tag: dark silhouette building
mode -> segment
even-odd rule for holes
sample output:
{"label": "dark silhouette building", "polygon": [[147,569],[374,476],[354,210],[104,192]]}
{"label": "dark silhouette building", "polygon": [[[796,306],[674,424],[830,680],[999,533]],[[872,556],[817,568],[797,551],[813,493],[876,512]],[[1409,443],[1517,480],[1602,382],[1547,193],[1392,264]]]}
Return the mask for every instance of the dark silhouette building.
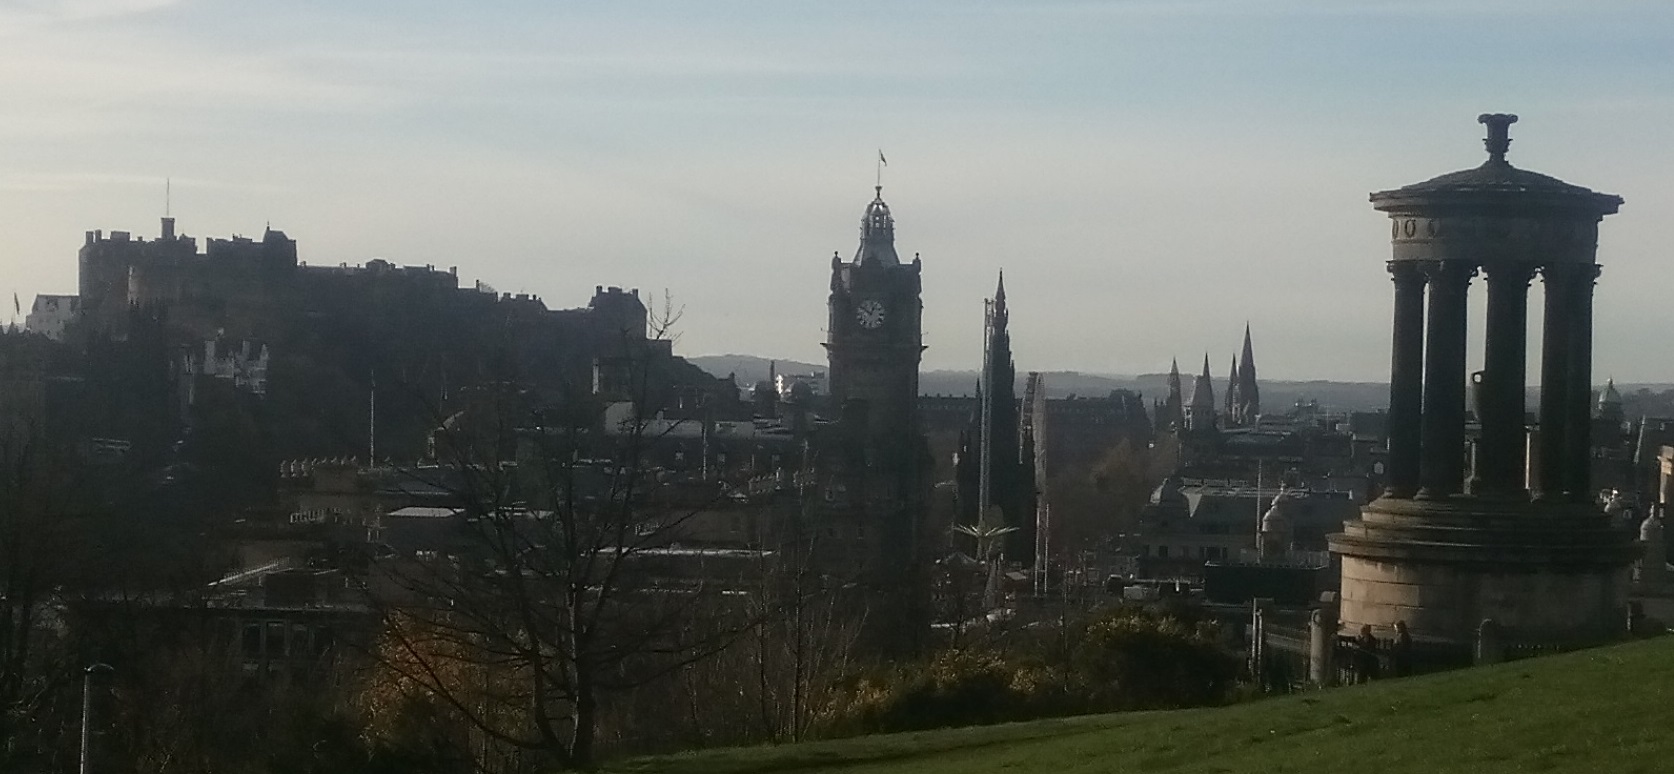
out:
{"label": "dark silhouette building", "polygon": [[[958,523],[974,526],[982,520],[981,506],[984,501],[1000,510],[999,523],[1014,530],[1004,537],[1003,555],[1007,561],[1033,565],[1035,548],[1035,508],[1037,488],[1033,431],[1025,432],[1021,405],[1016,394],[1016,370],[1009,337],[1009,313],[1002,274],[999,280],[986,328],[988,378],[983,379],[988,389],[978,389],[977,405],[966,428],[961,432],[956,475],[958,483]],[[982,470],[984,453],[988,458],[986,482]],[[984,437],[985,415],[988,428],[986,444]]]}
{"label": "dark silhouette building", "polygon": [[[918,417],[918,381],[922,347],[921,261],[915,256],[910,263],[901,261],[894,244],[894,220],[879,187],[862,220],[860,247],[850,262],[833,255],[831,262],[828,337],[830,404],[837,426],[822,433],[818,476],[823,492],[825,518],[841,523],[868,602],[868,624],[874,646],[885,651],[910,652],[920,647],[928,629],[925,517],[931,485],[931,462]],[[829,557],[846,553],[822,549]]]}

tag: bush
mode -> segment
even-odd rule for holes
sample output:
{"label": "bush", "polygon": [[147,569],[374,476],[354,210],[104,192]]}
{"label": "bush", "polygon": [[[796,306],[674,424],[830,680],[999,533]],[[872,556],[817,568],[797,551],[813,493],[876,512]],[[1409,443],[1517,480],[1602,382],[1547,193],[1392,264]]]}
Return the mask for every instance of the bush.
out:
{"label": "bush", "polygon": [[820,732],[828,736],[902,731],[1014,721],[1091,712],[1189,707],[1222,703],[1229,698],[1240,673],[1240,659],[1220,645],[1212,623],[1193,623],[1172,615],[1123,608],[1070,627],[1068,649],[1055,649],[1056,659],[1043,647],[1016,642],[1010,651],[948,649],[936,655],[927,663],[882,669],[852,678],[839,688],[837,700],[821,714]]}
{"label": "bush", "polygon": [[860,676],[842,690],[836,703],[824,714],[822,728],[829,734],[879,733],[1009,721],[1018,710],[1018,696],[1013,687],[1016,671],[997,654],[979,651],[951,650],[937,654],[927,665],[902,666]]}
{"label": "bush", "polygon": [[1091,621],[1084,629],[1071,657],[1076,689],[1091,711],[1177,708],[1221,703],[1228,697],[1240,673],[1240,660],[1220,645],[1210,624],[1191,625],[1173,616],[1151,614],[1136,610],[1122,610]]}

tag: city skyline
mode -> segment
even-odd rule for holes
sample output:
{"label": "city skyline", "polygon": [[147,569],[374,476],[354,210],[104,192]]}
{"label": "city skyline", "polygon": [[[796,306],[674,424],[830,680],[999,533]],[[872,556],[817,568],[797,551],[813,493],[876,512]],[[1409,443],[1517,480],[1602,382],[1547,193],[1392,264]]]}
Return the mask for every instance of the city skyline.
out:
{"label": "city skyline", "polygon": [[1559,4],[1059,3],[767,8],[646,4],[626,10],[508,6],[395,15],[386,4],[295,5],[277,13],[201,2],[86,0],[0,5],[0,81],[15,109],[0,120],[0,257],[18,295],[73,292],[80,234],[93,228],[153,235],[172,178],[172,213],[192,236],[258,235],[265,221],[295,237],[305,262],[459,265],[462,281],[539,294],[554,308],[582,304],[595,284],[634,286],[685,307],[678,350],[686,354],[745,353],[820,362],[830,253],[853,254],[879,148],[890,157],[883,190],[898,219],[897,247],[925,260],[925,369],[969,368],[980,361],[982,300],[1005,269],[1019,369],[1141,374],[1194,363],[1206,348],[1218,370],[1251,323],[1262,378],[1379,381],[1388,376],[1387,224],[1365,195],[1481,163],[1479,111],[1516,111],[1511,163],[1625,197],[1627,204],[1601,228],[1595,376],[1625,382],[1674,382],[1674,368],[1645,358],[1674,316],[1659,299],[1656,227],[1674,199],[1660,182],[1674,157],[1657,135],[1674,115],[1674,67],[1663,60],[1674,11],[1630,1],[1569,10]]}

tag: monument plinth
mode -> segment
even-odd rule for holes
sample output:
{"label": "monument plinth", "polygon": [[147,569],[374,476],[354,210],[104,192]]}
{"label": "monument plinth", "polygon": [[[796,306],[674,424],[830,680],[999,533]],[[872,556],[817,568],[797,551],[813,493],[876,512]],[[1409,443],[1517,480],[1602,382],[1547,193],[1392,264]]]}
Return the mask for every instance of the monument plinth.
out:
{"label": "monument plinth", "polygon": [[[1598,223],[1621,206],[1622,199],[1514,167],[1506,159],[1512,115],[1486,114],[1488,159],[1480,166],[1370,196],[1374,208],[1391,217],[1393,257],[1387,264],[1395,284],[1387,491],[1328,542],[1342,562],[1341,626],[1352,633],[1365,624],[1388,632],[1403,620],[1416,640],[1466,647],[1484,619],[1492,619],[1509,640],[1552,642],[1594,640],[1625,630],[1631,565],[1639,548],[1632,534],[1611,524],[1598,505],[1590,478],[1592,320]],[[1544,305],[1536,464],[1531,471],[1524,456],[1529,434],[1524,406],[1529,286],[1536,275],[1542,279]],[[1481,275],[1488,286],[1483,369],[1472,374],[1480,432],[1474,454],[1466,454],[1467,312],[1471,280]]]}

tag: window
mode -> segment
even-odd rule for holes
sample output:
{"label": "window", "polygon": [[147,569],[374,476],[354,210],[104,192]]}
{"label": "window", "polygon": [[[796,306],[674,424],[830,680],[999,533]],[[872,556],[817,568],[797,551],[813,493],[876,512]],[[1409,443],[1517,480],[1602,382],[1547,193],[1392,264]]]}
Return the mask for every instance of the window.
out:
{"label": "window", "polygon": [[262,627],[260,623],[246,623],[243,628],[241,647],[241,653],[246,656],[257,656],[261,655],[262,637]]}
{"label": "window", "polygon": [[1157,548],[1157,557],[1165,559],[1169,557],[1169,550],[1167,545],[1159,545]]}
{"label": "window", "polygon": [[284,622],[273,621],[266,624],[266,631],[263,646],[263,653],[270,658],[282,656],[285,651],[286,626]]}

